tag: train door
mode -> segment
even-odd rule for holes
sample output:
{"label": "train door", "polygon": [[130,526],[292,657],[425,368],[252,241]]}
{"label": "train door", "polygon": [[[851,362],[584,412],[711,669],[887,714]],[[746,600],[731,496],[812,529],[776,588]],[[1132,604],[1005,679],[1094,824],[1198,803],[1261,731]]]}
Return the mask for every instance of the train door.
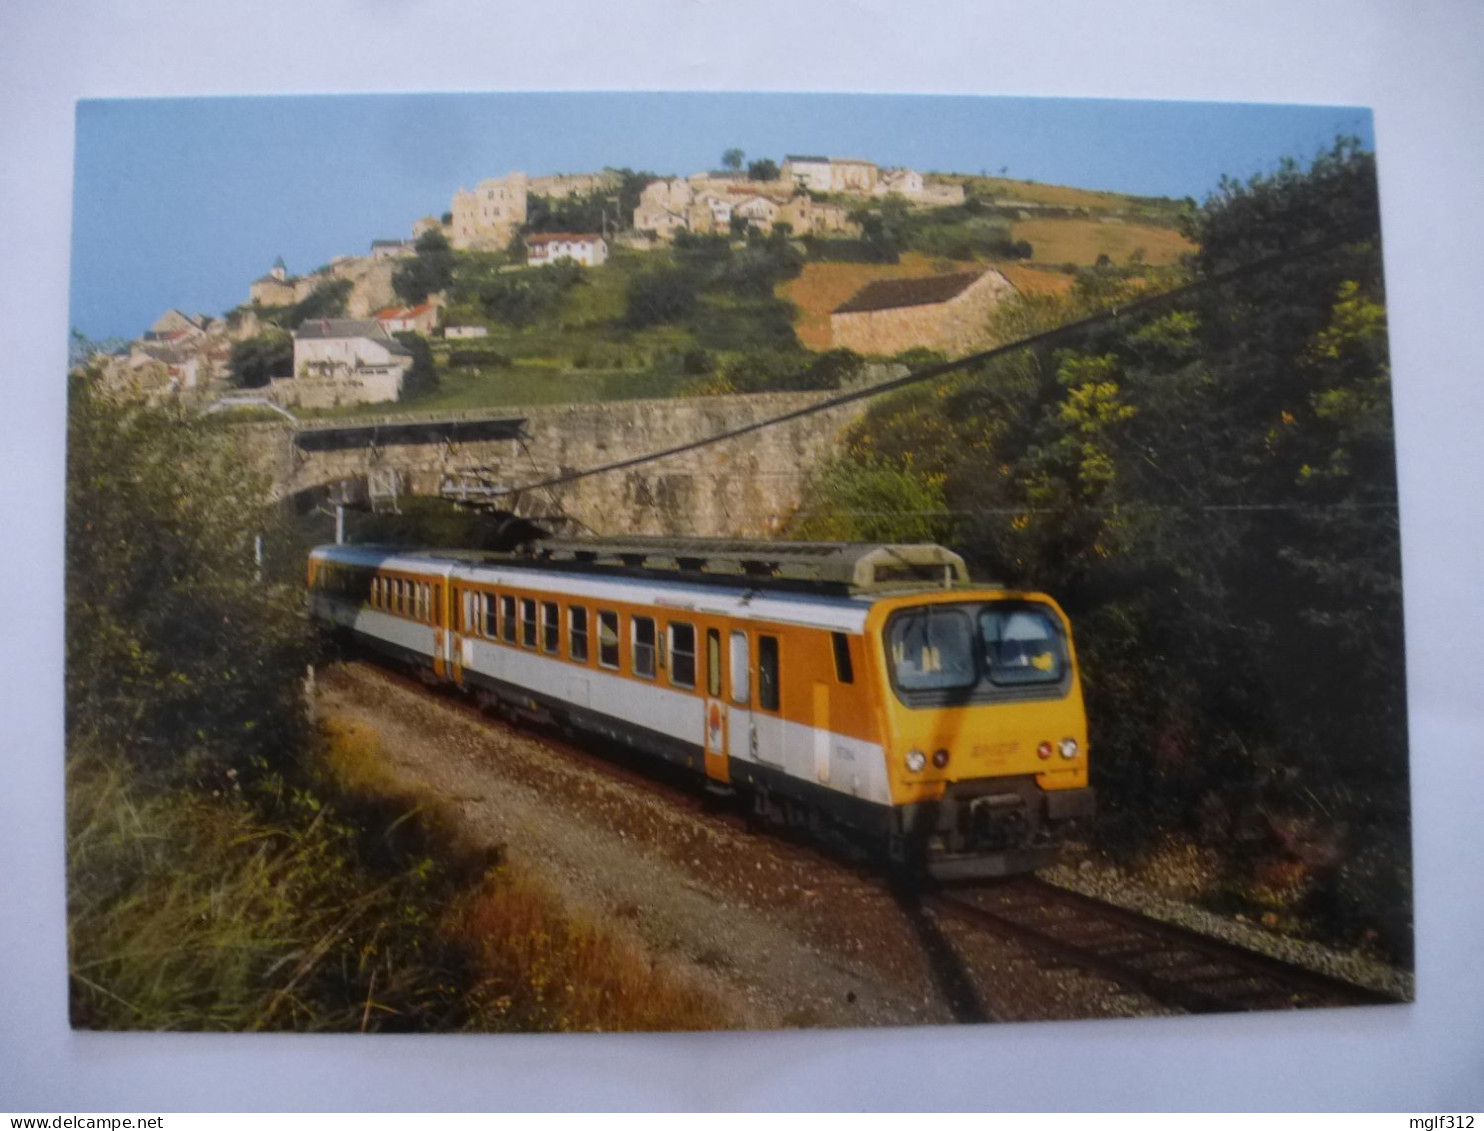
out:
{"label": "train door", "polygon": [[450,595],[445,621],[448,627],[448,637],[447,650],[450,678],[459,683],[463,683],[464,638],[473,623],[473,602],[476,596],[466,588],[450,583]]}
{"label": "train door", "polygon": [[433,656],[434,674],[441,678],[450,678],[448,659],[448,645],[451,634],[444,602],[450,586],[434,581],[420,583],[418,611],[423,619],[432,626],[434,639]]}
{"label": "train door", "polygon": [[751,648],[747,632],[740,630],[730,630],[727,643],[726,676],[728,703],[724,737],[730,757],[750,762],[756,761],[754,741],[755,737],[751,724]]}
{"label": "train door", "polygon": [[721,633],[718,628],[707,628],[705,634],[705,689],[703,737],[705,772],[708,778],[723,782],[730,781],[727,738],[729,713],[723,697],[723,673]]}

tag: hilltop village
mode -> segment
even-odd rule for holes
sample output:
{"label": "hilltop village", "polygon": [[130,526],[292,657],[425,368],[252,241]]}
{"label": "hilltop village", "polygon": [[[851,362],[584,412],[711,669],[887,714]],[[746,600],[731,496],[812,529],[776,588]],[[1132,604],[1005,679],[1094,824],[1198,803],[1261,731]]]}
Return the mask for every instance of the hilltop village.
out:
{"label": "hilltop village", "polygon": [[267,403],[292,412],[333,412],[398,401],[438,407],[704,392],[756,392],[790,379],[819,388],[851,363],[923,352],[948,356],[986,344],[990,312],[1017,292],[1058,293],[1088,266],[1157,269],[1190,248],[1176,232],[1176,203],[885,166],[859,159],[806,155],[751,162],[734,149],[723,156],[725,169],[672,178],[623,170],[544,176],[514,172],[455,191],[445,212],[416,221],[408,238],[373,238],[365,255],[343,256],[299,276],[281,258],[245,287],[244,302],[219,318],[168,309],[139,340],[104,359],[108,383],[132,395]]}

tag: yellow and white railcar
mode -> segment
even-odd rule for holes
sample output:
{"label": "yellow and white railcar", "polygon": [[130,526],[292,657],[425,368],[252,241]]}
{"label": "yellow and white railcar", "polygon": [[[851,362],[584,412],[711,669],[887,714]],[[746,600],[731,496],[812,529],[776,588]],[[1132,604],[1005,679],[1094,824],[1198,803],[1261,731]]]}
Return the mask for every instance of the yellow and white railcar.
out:
{"label": "yellow and white railcar", "polygon": [[635,539],[622,542],[544,542],[528,555],[424,553],[342,545],[313,550],[309,570],[311,612],[369,646],[470,691],[488,705],[610,737],[694,770],[718,789],[745,789],[762,810],[815,824],[830,822],[880,840],[901,860],[920,861],[941,877],[993,875],[1036,868],[1049,859],[1067,822],[1092,815],[1086,724],[1075,653],[1064,614],[1045,594],[970,585],[961,559],[940,547]]}

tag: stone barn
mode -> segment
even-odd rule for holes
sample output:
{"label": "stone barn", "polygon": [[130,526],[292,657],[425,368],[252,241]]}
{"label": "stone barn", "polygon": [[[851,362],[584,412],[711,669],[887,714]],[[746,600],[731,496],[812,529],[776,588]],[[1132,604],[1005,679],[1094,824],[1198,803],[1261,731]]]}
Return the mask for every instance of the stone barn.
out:
{"label": "stone barn", "polygon": [[991,311],[1017,290],[998,270],[991,270],[914,278],[877,280],[865,285],[830,315],[833,345],[863,354],[890,356],[915,347],[926,347],[954,357],[988,344],[987,318]]}

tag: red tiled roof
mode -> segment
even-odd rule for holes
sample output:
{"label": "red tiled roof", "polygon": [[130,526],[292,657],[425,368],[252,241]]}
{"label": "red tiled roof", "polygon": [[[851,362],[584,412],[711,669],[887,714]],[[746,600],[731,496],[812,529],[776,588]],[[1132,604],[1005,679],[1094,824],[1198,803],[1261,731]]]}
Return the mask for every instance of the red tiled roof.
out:
{"label": "red tiled roof", "polygon": [[377,312],[374,316],[378,321],[410,318],[419,316],[429,310],[431,304],[424,303],[414,307],[390,307]]}
{"label": "red tiled roof", "polygon": [[876,280],[866,284],[833,313],[865,312],[946,302],[959,295],[982,276],[983,271],[924,277]]}

